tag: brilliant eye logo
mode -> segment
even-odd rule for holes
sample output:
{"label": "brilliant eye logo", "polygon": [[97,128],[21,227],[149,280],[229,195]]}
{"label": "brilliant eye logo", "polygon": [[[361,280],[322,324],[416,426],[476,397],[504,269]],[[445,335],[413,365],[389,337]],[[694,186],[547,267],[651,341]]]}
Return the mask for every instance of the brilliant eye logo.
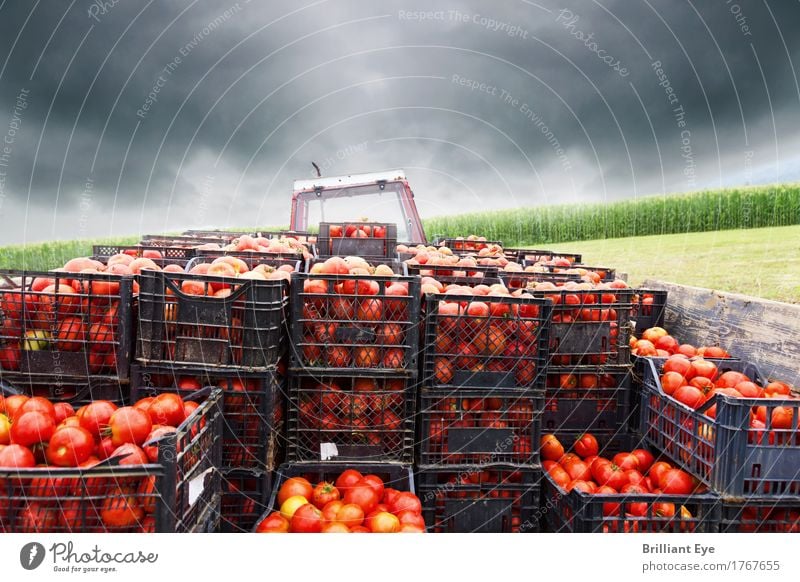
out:
{"label": "brilliant eye logo", "polygon": [[26,570],[34,570],[42,564],[46,554],[44,546],[41,544],[34,541],[23,546],[20,552],[20,562],[22,567]]}

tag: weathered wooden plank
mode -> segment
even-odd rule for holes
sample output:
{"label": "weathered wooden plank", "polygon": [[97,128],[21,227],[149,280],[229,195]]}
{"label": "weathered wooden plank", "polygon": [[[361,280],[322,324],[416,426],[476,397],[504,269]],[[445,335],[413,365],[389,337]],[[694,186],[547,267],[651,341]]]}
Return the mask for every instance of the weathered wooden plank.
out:
{"label": "weathered wooden plank", "polygon": [[800,306],[777,302],[743,295],[657,281],[649,280],[641,285],[646,288],[665,289],[669,292],[664,326],[675,333],[679,341],[700,345],[718,345],[725,348],[733,355],[756,363],[767,377],[784,380],[800,386]]}

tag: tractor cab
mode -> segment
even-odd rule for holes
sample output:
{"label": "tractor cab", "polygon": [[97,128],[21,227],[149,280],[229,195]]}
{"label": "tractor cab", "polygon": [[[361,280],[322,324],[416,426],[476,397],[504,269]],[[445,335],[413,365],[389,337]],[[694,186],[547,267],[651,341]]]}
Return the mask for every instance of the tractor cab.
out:
{"label": "tractor cab", "polygon": [[322,177],[294,181],[290,230],[295,231],[307,231],[309,225],[324,222],[342,222],[366,219],[373,222],[395,223],[397,227],[397,241],[405,243],[428,244],[414,200],[414,195],[402,170],[387,171],[334,177]]}

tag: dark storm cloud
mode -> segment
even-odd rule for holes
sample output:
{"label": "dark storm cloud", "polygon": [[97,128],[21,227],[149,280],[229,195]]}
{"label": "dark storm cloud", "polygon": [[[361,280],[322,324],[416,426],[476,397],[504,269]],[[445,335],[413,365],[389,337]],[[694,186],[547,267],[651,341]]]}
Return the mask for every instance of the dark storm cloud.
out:
{"label": "dark storm cloud", "polygon": [[653,0],[458,2],[319,0],[313,2],[189,0],[171,2],[6,0],[0,6],[0,139],[13,135],[0,149],[0,242],[135,233],[204,225],[267,225],[287,223],[291,179],[308,176],[312,159],[329,175],[398,166],[407,168],[423,214],[540,203],[594,201],[799,177],[796,137],[800,128],[798,2]]}

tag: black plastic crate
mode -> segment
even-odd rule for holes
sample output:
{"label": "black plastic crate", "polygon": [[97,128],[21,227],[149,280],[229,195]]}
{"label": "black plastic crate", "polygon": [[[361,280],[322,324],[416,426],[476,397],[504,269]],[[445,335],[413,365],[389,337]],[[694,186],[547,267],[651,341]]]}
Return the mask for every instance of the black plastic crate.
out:
{"label": "black plastic crate", "polygon": [[279,373],[274,370],[258,373],[214,372],[189,368],[145,367],[133,365],[131,380],[131,402],[143,397],[169,392],[178,393],[184,398],[201,387],[210,386],[220,388],[223,392],[223,423],[221,468],[243,468],[264,471],[273,471],[283,459],[286,442],[283,434],[285,399],[284,381]]}
{"label": "black plastic crate", "polygon": [[528,266],[557,261],[560,259],[566,259],[570,264],[580,264],[582,260],[582,254],[567,253],[556,251],[536,249],[520,249],[520,256],[523,266]]}
{"label": "black plastic crate", "polygon": [[197,255],[186,263],[185,268],[186,272],[188,272],[197,265],[205,263],[211,264],[216,259],[225,256],[229,256],[243,260],[251,271],[256,266],[262,264],[276,269],[283,266],[291,266],[294,272],[304,272],[306,268],[306,261],[299,259],[297,255],[286,256],[267,253],[239,252],[216,250],[198,250]]}
{"label": "black plastic crate", "polygon": [[[47,467],[18,470],[0,469],[0,532],[11,533],[162,532],[208,532],[216,530],[220,508],[220,476],[217,470],[221,451],[221,391],[205,391],[197,392],[195,399],[202,403],[182,424],[177,431],[158,439],[158,463],[130,466],[118,466],[119,458],[112,458],[90,468],[67,468]],[[125,522],[116,521],[113,512],[121,512]]]}
{"label": "black plastic crate", "polygon": [[[161,266],[168,264],[181,264],[185,265],[189,260],[195,256],[195,250],[191,248],[147,245],[94,245],[92,254],[99,260],[104,262],[113,255],[124,254],[137,258],[149,258]],[[154,256],[153,253],[157,253],[161,256]]]}
{"label": "black plastic crate", "polygon": [[541,298],[500,296],[473,296],[449,294],[426,295],[423,378],[422,385],[452,389],[460,387],[511,388],[526,389],[543,387],[544,372],[548,359],[549,327],[552,308],[550,302]]}
{"label": "black plastic crate", "polygon": [[[717,531],[719,520],[719,498],[713,493],[689,495],[641,494],[627,493],[623,494],[593,495],[574,489],[568,493],[558,487],[545,470],[542,506],[542,513],[547,520],[548,530],[554,533],[713,533]],[[633,516],[626,510],[634,503],[645,503],[647,507],[644,516]],[[657,503],[671,504],[674,515],[669,517],[659,515],[658,510],[668,507],[658,507]],[[615,504],[617,509],[604,516],[604,504]],[[684,516],[680,507],[686,508],[691,516]]]}
{"label": "black plastic crate", "polygon": [[[746,495],[800,495],[800,430],[797,423],[800,418],[800,399],[770,399],[732,398],[720,393],[695,411],[667,395],[661,389],[660,372],[664,359],[650,358],[644,379],[641,406],[641,427],[648,442],[661,450],[675,462],[723,495],[740,497]],[[755,365],[741,361],[725,360],[718,365],[720,372],[731,370],[743,373],[758,384],[765,385],[764,377]],[[765,428],[751,428],[751,413],[764,406]],[[791,420],[786,424],[773,425],[773,416],[777,408],[782,408],[791,414]],[[716,406],[714,419],[704,415],[712,406]]]}
{"label": "black plastic crate", "polygon": [[631,331],[631,318],[634,291],[630,289],[615,289],[611,290],[580,290],[530,291],[534,296],[548,298],[554,303],[550,336],[550,364],[555,366],[582,365],[626,365],[630,363],[630,347],[628,341]]}
{"label": "black plastic crate", "polygon": [[269,507],[268,501],[272,488],[273,472],[241,469],[223,470],[221,478],[222,496],[221,509],[220,532],[225,533],[246,533],[252,530],[260,516],[264,514]]}
{"label": "black plastic crate", "polygon": [[635,323],[635,333],[638,334],[647,329],[654,327],[663,327],[668,295],[668,291],[664,290],[636,289],[637,293],[634,299],[634,309],[632,314],[632,318]]}
{"label": "black plastic crate", "polygon": [[123,380],[128,378],[133,336],[132,311],[133,277],[99,274],[1,270],[0,275],[0,366],[4,372],[19,372],[31,378],[61,384],[68,380],[84,380],[94,377]]}
{"label": "black plastic crate", "polygon": [[429,466],[475,465],[505,463],[535,465],[539,463],[539,450],[544,396],[542,391],[531,390],[525,393],[513,390],[459,389],[455,391],[423,388],[420,393],[418,452],[418,464]]}
{"label": "black plastic crate", "polygon": [[192,249],[197,246],[205,244],[228,244],[233,237],[206,236],[195,236],[164,234],[149,234],[142,237],[140,244],[158,247],[182,247]]}
{"label": "black plastic crate", "polygon": [[450,284],[475,286],[482,284],[489,286],[501,282],[497,266],[467,265],[421,265],[405,262],[409,275],[418,275],[422,277],[432,277],[444,285]]}
{"label": "black plastic crate", "polygon": [[[396,257],[397,237],[397,225],[393,223],[367,222],[322,222],[319,226],[319,232],[316,243],[317,251],[320,257],[341,256],[379,257],[390,258]],[[368,236],[361,238],[352,238],[347,236],[348,229],[354,227],[358,230],[369,227]],[[375,237],[376,227],[383,230],[384,236]],[[341,236],[332,236],[332,230],[341,229]]]}
{"label": "black plastic crate", "polygon": [[280,467],[274,476],[272,490],[264,514],[257,520],[256,525],[270,514],[280,509],[277,502],[278,491],[286,480],[293,477],[304,477],[313,485],[322,481],[333,482],[347,469],[353,469],[358,471],[363,475],[375,475],[382,479],[386,488],[392,488],[401,492],[416,493],[413,473],[410,465],[397,463],[371,463],[367,461],[352,463],[317,463],[313,462],[287,463]]}
{"label": "black plastic crate", "polygon": [[800,533],[800,496],[790,497],[763,496],[761,497],[749,497],[744,500],[737,501],[721,500],[721,515],[719,532],[724,533]]}
{"label": "black plastic crate", "polygon": [[[291,353],[292,367],[296,369],[312,368],[316,373],[363,370],[378,370],[394,374],[416,375],[420,313],[420,278],[399,276],[295,274],[292,278],[291,303]],[[407,285],[406,295],[396,295],[390,288],[394,284]]]}
{"label": "black plastic crate", "polygon": [[632,418],[631,388],[633,377],[632,366],[613,366],[601,367],[589,366],[557,367],[549,366],[547,374],[542,430],[547,433],[560,431],[613,432],[626,430]]}
{"label": "black plastic crate", "polygon": [[581,279],[580,275],[567,273],[538,272],[528,271],[517,272],[511,271],[500,271],[499,276],[504,285],[510,290],[523,289],[533,289],[537,283],[549,282],[557,286],[562,286],[567,283],[571,282],[580,283]]}
{"label": "black plastic crate", "polygon": [[[405,264],[396,258],[391,258],[371,257],[368,259],[363,259],[368,263],[370,267],[374,268],[380,265],[388,266],[394,274],[406,276],[410,274]],[[307,260],[307,269],[302,272],[310,273],[314,266],[323,263],[332,257],[315,257]]]}
{"label": "black plastic crate", "polygon": [[17,372],[5,372],[0,369],[0,389],[9,390],[30,396],[40,396],[56,402],[68,402],[78,407],[96,400],[108,400],[120,406],[129,402],[130,390],[128,382],[122,382],[113,379],[91,378],[76,380],[61,379],[60,381],[46,379]]}
{"label": "black plastic crate", "polygon": [[336,375],[292,374],[289,379],[288,424],[288,442],[287,458],[292,461],[322,461],[357,460],[363,462],[386,461],[409,462],[413,461],[416,382],[414,377],[387,377],[377,374],[359,373],[356,377],[341,373]]}
{"label": "black plastic crate", "polygon": [[568,267],[566,266],[559,266],[547,263],[543,263],[545,268],[554,273],[564,273],[568,271],[576,270],[580,269],[588,272],[597,274],[601,282],[610,282],[616,280],[616,269],[603,266],[592,266],[575,263]]}
{"label": "black plastic crate", "polygon": [[417,472],[418,494],[423,506],[423,515],[429,533],[531,533],[539,531],[539,521],[540,483],[543,475],[540,467],[526,467],[501,464],[457,468],[443,468],[420,467]]}
{"label": "black plastic crate", "polygon": [[[147,365],[164,365],[183,364],[207,368],[249,371],[266,370],[276,364],[285,346],[285,321],[288,285],[285,280],[271,280],[267,281],[177,273],[143,271],[139,276],[139,332],[136,355],[137,362]],[[215,291],[230,292],[226,297],[209,296]]]}

